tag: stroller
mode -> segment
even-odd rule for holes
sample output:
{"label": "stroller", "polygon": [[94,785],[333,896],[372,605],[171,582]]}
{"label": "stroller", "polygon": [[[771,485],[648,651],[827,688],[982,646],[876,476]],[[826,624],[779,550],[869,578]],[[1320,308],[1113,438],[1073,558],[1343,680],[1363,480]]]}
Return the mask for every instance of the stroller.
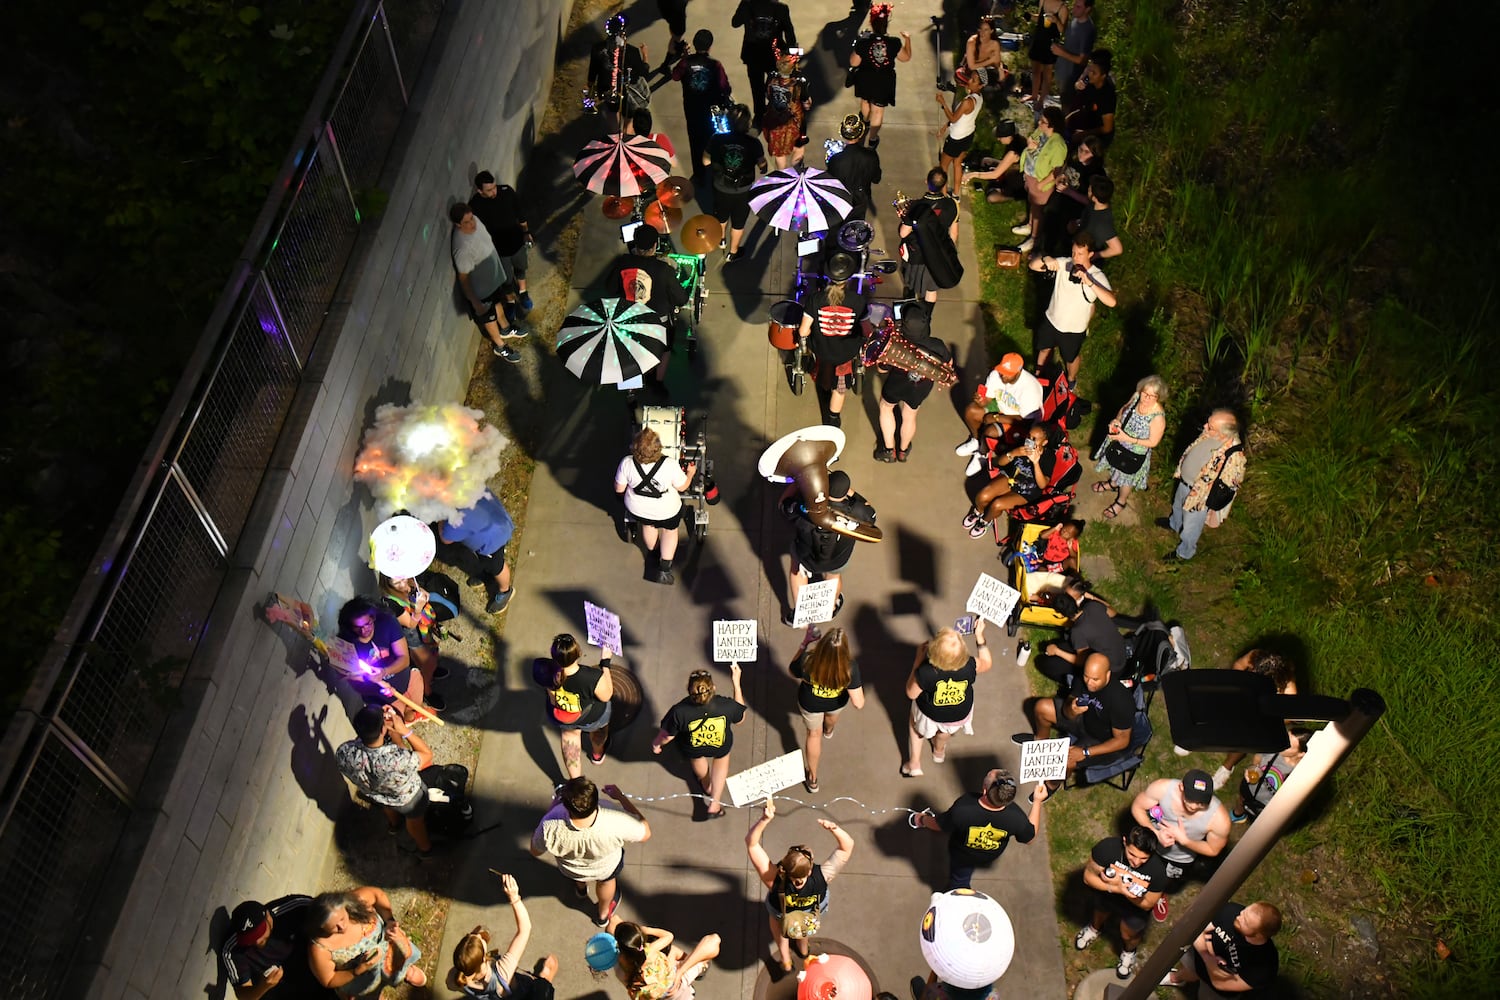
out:
{"label": "stroller", "polygon": [[1064,590],[1064,579],[1060,572],[1050,570],[1033,559],[1034,548],[1039,537],[1049,526],[1043,523],[1035,521],[1019,525],[1011,543],[1002,548],[1001,557],[1010,566],[1011,584],[1021,595],[1006,622],[1006,634],[1014,637],[1022,624],[1061,630],[1069,626],[1070,620],[1052,607],[1053,597]]}

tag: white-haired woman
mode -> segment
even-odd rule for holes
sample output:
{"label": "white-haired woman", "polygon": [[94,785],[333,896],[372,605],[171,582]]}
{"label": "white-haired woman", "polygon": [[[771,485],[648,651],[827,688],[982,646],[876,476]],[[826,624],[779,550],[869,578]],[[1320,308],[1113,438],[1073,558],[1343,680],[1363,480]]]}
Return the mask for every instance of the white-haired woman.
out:
{"label": "white-haired woman", "polygon": [[1151,452],[1162,440],[1166,427],[1164,404],[1169,392],[1165,383],[1159,376],[1152,374],[1138,381],[1135,393],[1110,423],[1104,447],[1096,454],[1096,472],[1105,473],[1107,477],[1091,487],[1095,493],[1115,492],[1115,499],[1103,511],[1104,518],[1113,519],[1123,511],[1132,492],[1148,487]]}

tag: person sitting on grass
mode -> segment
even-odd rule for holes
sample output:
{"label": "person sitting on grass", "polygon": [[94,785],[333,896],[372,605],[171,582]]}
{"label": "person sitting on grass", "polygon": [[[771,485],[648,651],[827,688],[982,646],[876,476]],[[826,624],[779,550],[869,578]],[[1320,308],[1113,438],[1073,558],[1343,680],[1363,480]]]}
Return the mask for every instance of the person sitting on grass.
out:
{"label": "person sitting on grass", "polygon": [[463,996],[472,1000],[553,1000],[554,990],[552,983],[558,968],[558,958],[550,953],[538,962],[531,973],[517,971],[531,932],[531,920],[513,875],[501,874],[500,879],[516,923],[516,931],[504,953],[490,949],[491,934],[484,926],[477,926],[460,940],[453,953],[453,979]]}
{"label": "person sitting on grass", "polygon": [[1046,739],[1054,727],[1070,739],[1065,773],[1070,777],[1079,765],[1087,761],[1097,762],[1128,748],[1135,714],[1135,703],[1129,690],[1118,680],[1111,680],[1108,658],[1100,653],[1089,653],[1067,693],[1053,697],[1036,699],[1032,707],[1033,733],[1016,733],[1011,739],[1018,745],[1034,740]]}

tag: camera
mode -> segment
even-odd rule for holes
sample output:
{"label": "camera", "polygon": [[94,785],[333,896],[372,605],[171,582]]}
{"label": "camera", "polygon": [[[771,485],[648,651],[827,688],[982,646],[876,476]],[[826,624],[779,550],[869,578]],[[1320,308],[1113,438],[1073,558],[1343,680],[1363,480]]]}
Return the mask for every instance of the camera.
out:
{"label": "camera", "polygon": [[939,92],[957,93],[960,89],[956,80],[939,78],[936,87]]}
{"label": "camera", "polygon": [[1071,283],[1082,284],[1082,273],[1084,268],[1071,260],[1068,264],[1068,279]]}

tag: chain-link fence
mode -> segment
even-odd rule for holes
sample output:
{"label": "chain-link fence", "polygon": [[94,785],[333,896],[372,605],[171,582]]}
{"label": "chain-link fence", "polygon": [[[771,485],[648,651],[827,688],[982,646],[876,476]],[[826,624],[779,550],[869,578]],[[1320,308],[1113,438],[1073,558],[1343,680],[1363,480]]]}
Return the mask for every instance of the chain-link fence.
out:
{"label": "chain-link fence", "polygon": [[226,290],[181,386],[183,419],[162,428],[146,459],[151,471],[136,483],[97,562],[34,688],[0,740],[0,877],[8,902],[0,911],[0,967],[6,968],[7,996],[22,1000],[60,996],[85,929],[106,926],[111,916],[93,912],[93,903],[223,579],[226,557],[239,538],[358,234],[362,207],[374,192],[443,6],[443,0],[366,0],[354,11],[242,259],[260,265],[240,269]]}

